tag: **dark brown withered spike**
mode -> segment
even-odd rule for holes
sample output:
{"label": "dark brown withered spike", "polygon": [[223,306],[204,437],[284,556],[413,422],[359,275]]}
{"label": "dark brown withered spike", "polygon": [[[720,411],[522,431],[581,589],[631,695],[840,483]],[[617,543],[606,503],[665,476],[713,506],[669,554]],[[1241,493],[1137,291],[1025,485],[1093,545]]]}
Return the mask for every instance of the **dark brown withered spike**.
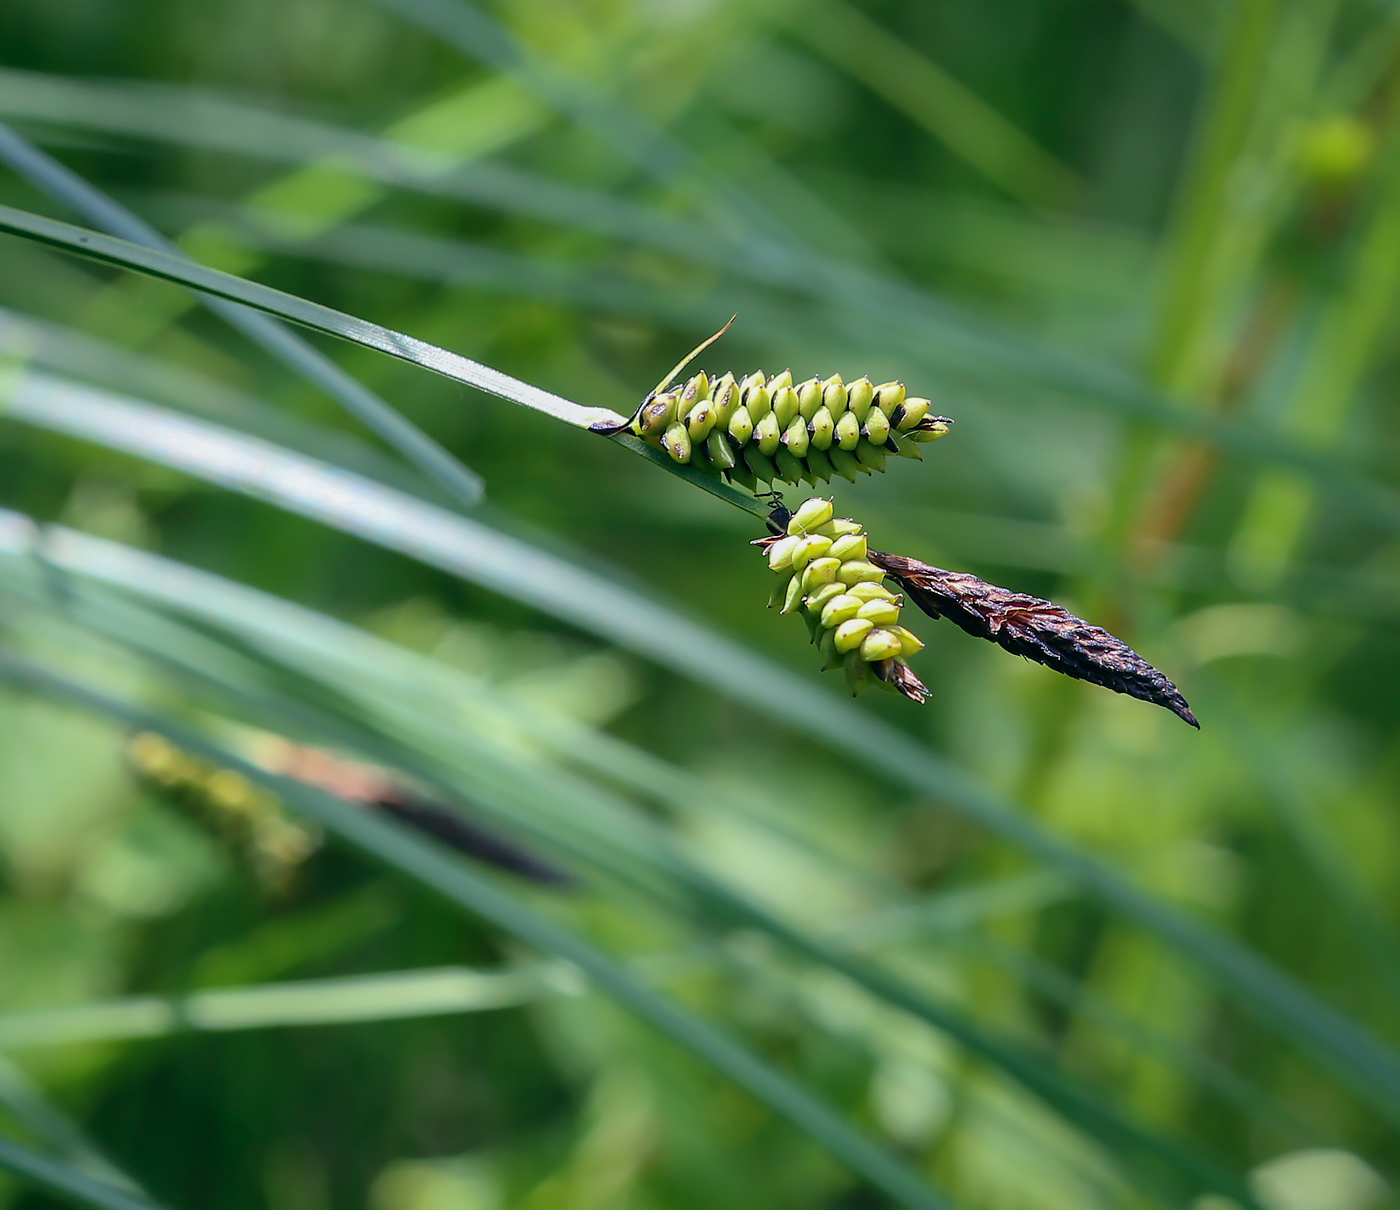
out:
{"label": "dark brown withered spike", "polygon": [[1001,588],[964,573],[955,573],[901,556],[870,551],[868,559],[898,582],[911,601],[932,618],[946,618],[973,636],[993,641],[1006,650],[1073,677],[1165,707],[1199,730],[1197,719],[1173,682],[1112,634],[1077,617],[1054,603]]}
{"label": "dark brown withered spike", "polygon": [[511,840],[449,808],[403,791],[395,790],[380,792],[367,804],[461,853],[487,865],[501,869],[534,883],[564,888],[575,885],[577,880],[571,873],[552,864]]}

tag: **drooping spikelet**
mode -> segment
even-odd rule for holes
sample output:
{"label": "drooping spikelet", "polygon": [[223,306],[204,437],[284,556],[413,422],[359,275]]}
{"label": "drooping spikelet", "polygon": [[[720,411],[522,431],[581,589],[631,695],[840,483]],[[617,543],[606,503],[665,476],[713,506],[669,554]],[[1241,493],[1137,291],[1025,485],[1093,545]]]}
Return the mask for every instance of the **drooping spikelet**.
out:
{"label": "drooping spikelet", "polygon": [[791,514],[775,510],[774,519],[786,518],[786,533],[758,541],[778,579],[769,602],[788,613],[801,608],[813,639],[823,652],[823,671],[841,665],[854,696],[876,683],[921,703],[927,699],[928,691],[904,661],[925,645],[898,622],[903,598],[882,585],[886,573],[869,561],[866,535],[854,520],[834,518],[830,499],[810,498]]}
{"label": "drooping spikelet", "polygon": [[625,426],[647,443],[665,450],[674,460],[738,482],[754,491],[759,483],[829,481],[835,473],[854,483],[858,474],[884,470],[888,454],[922,460],[918,446],[944,436],[953,422],[945,417],[930,415],[931,401],[907,396],[904,385],[894,381],[875,387],[866,376],[848,385],[839,374],[819,382],[815,377],[794,385],[790,370],[769,378],[759,371],[737,381],[731,372],[713,381],[702,371],[678,387],[652,392]]}

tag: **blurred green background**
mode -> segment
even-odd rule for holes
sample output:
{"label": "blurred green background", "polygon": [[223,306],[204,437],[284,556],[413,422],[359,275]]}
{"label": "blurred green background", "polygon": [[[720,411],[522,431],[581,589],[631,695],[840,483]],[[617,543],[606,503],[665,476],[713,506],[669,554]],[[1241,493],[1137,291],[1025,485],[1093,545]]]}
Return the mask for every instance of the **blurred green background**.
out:
{"label": "blurred green background", "polygon": [[[364,431],[333,399],[171,286],[0,236],[0,887],[0,1133],[61,1167],[176,1209],[572,1210],[916,1205],[874,1170],[892,1157],[929,1184],[926,1206],[1019,1210],[1155,1207],[1363,1210],[1400,1204],[1400,943],[1400,692],[1400,414],[1394,406],[1400,266],[1400,10],[1381,0],[599,0],[7,0],[0,8],[0,119],[209,264],[439,344],[582,404],[628,412],[680,355],[738,311],[704,369],[899,378],[958,422],[946,441],[834,495],[876,545],[1058,601],[1125,638],[1180,685],[1204,725],[1052,674],[925,618],[908,622],[929,644],[913,662],[934,700],[839,700],[796,622],[767,611],[759,522],[597,437],[359,346],[308,339],[482,476],[485,500],[466,508]],[[547,887],[464,861],[461,877],[586,943],[650,995],[722,1030],[833,1119],[802,1129],[736,1085],[722,1061],[658,1033],[552,951],[432,890],[383,829],[350,845],[332,816],[281,850],[227,824],[239,809],[280,810],[208,759],[183,780],[133,768],[131,731],[183,726],[234,758],[265,760],[273,735],[323,745],[388,768],[573,875]],[[86,225],[63,201],[0,166],[0,203]],[[863,1170],[834,1134],[855,1129],[885,1150]],[[46,1207],[58,1193],[5,1178],[8,1205]],[[148,716],[77,703],[73,685],[96,689]]]}

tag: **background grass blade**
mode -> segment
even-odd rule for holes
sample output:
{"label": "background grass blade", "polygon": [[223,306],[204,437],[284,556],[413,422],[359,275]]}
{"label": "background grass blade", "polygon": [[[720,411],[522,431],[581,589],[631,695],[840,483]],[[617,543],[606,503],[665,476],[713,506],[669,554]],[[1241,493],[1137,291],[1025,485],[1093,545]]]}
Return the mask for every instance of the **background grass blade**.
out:
{"label": "background grass blade", "polygon": [[867,714],[838,703],[678,614],[473,522],[266,446],[145,406],[30,373],[11,392],[10,414],[165,462],[229,487],[261,496],[516,597],[702,681],[772,717],[784,727],[804,729],[882,775],[941,797],[1027,851],[1073,877],[1084,888],[1192,958],[1254,1011],[1348,1073],[1348,1080],[1386,1114],[1400,1117],[1400,1061],[1374,1038],[1244,948],[1146,895],[1099,861],[1060,841],[921,746]]}
{"label": "background grass blade", "polygon": [[399,827],[357,811],[320,790],[273,775],[216,747],[194,733],[0,652],[0,676],[39,692],[56,694],[119,723],[156,732],[205,759],[234,770],[277,795],[345,841],[424,884],[457,905],[480,916],[536,948],[572,964],[603,992],[714,1066],[806,1132],[854,1170],[902,1204],[921,1210],[944,1210],[949,1204],[897,1161],[855,1131],[824,1104],[714,1028],[654,992],[599,951],[515,901],[465,867]]}
{"label": "background grass blade", "polygon": [[[325,356],[269,316],[212,296],[204,296],[205,305],[259,346],[338,400],[348,411],[462,503],[473,506],[482,496],[482,481],[441,446]],[[74,209],[95,226],[121,238],[174,255],[179,251],[154,229],[75,174],[0,123],[0,160],[51,196]]]}
{"label": "background grass blade", "polygon": [[74,1205],[99,1207],[103,1210],[153,1210],[158,1205],[143,1196],[94,1178],[70,1166],[51,1159],[6,1138],[0,1137],[0,1166],[28,1183],[36,1185],[57,1198]]}

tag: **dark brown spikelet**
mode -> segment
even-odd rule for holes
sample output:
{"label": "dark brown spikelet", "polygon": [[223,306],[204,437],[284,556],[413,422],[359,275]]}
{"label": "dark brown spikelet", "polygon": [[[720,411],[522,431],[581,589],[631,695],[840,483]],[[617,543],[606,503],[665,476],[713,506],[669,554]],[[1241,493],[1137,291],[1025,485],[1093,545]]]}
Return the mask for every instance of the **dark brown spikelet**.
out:
{"label": "dark brown spikelet", "polygon": [[577,884],[574,876],[503,836],[467,819],[457,811],[397,790],[374,798],[367,803],[403,823],[480,862],[509,872],[528,881],[542,885],[568,888]]}
{"label": "dark brown spikelet", "polygon": [[347,801],[383,813],[470,858],[538,884],[566,888],[576,885],[574,876],[508,838],[449,807],[410,791],[382,770],[319,748],[278,739],[265,745],[264,763],[278,772],[316,786]]}
{"label": "dark brown spikelet", "polygon": [[932,618],[946,618],[968,633],[996,643],[1004,649],[1062,673],[1164,707],[1199,730],[1199,722],[1173,682],[1112,634],[1079,618],[1051,602],[995,586],[966,573],[950,572],[910,558],[871,550],[868,560],[889,573],[913,602]]}

